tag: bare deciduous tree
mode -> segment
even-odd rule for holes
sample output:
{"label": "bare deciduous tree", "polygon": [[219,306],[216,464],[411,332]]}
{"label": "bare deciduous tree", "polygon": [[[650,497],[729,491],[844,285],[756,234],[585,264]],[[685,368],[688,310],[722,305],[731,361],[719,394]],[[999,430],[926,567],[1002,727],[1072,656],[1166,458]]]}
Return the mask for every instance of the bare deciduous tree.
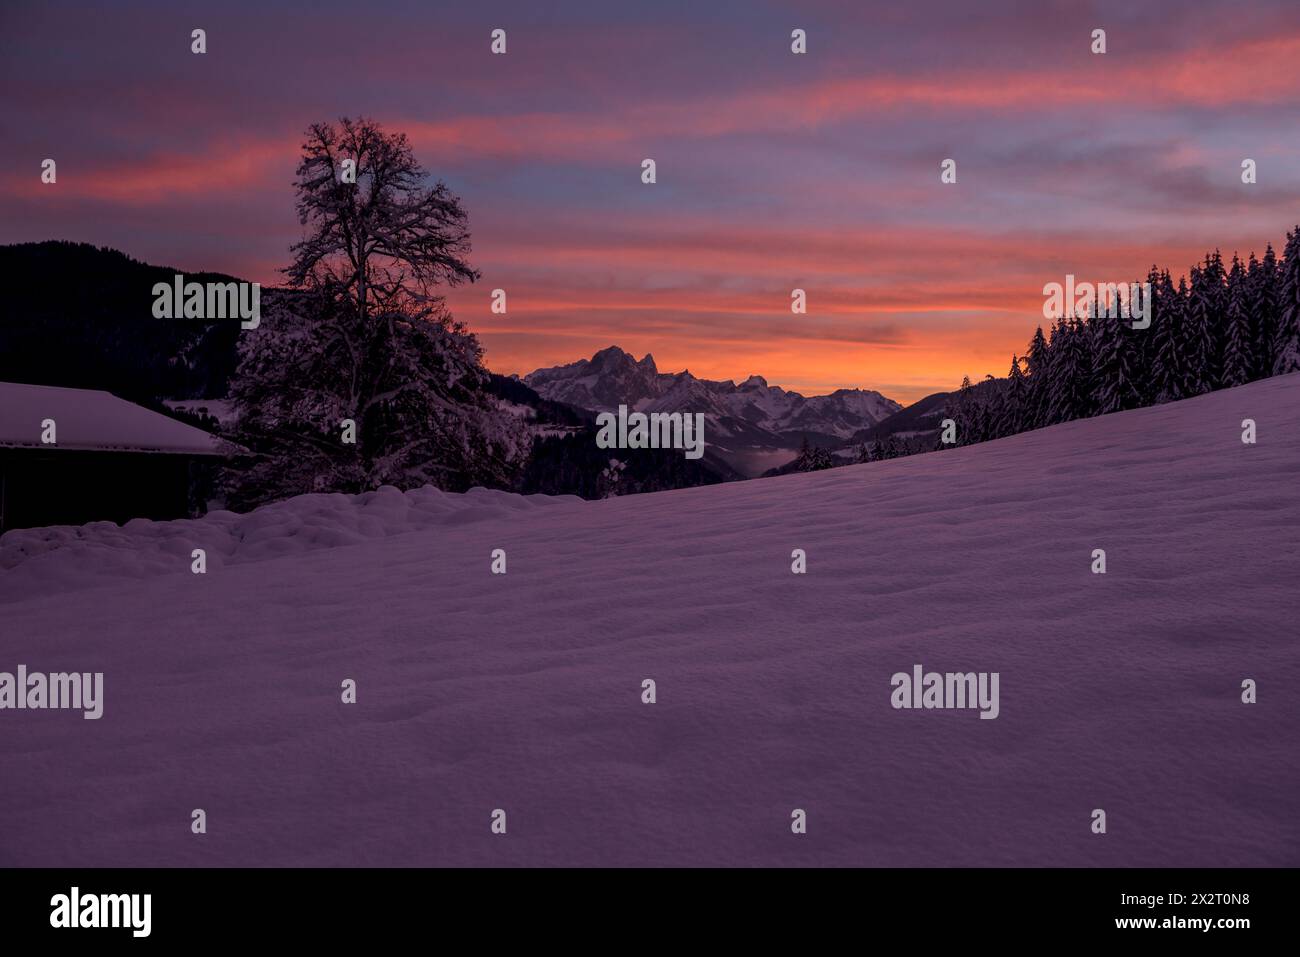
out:
{"label": "bare deciduous tree", "polygon": [[[297,292],[274,297],[260,327],[241,338],[241,361],[231,392],[240,421],[235,439],[253,453],[231,482],[232,504],[247,505],[309,491],[364,491],[386,483],[407,488],[429,483],[448,489],[507,484],[527,450],[526,435],[482,389],[487,376],[478,340],[448,314],[438,288],[476,280],[479,274],[465,260],[470,247],[466,213],[441,181],[430,185],[404,134],[386,132],[372,121],[343,119],[337,124],[314,124],[308,131],[297,176],[298,212],[306,231],[285,274]],[[356,423],[355,445],[341,442],[340,422],[347,418]]]}
{"label": "bare deciduous tree", "polygon": [[[353,301],[359,318],[364,319],[376,313],[417,311],[439,301],[435,287],[476,281],[480,275],[464,261],[470,247],[466,213],[441,180],[427,187],[428,172],[417,162],[405,134],[388,134],[372,121],[343,118],[339,124],[314,124],[309,128],[297,174],[298,214],[309,235],[291,248],[295,260],[286,271],[291,285],[299,287],[330,286],[344,290]],[[344,161],[353,164],[355,182],[344,181]]]}

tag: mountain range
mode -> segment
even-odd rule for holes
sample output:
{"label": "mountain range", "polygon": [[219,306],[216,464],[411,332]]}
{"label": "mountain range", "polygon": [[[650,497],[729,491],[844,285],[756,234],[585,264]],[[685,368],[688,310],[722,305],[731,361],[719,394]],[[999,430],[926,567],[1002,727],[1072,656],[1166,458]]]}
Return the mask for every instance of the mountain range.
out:
{"label": "mountain range", "polygon": [[[0,316],[0,380],[106,390],[159,411],[193,406],[222,418],[222,401],[237,362],[236,325],[196,322],[166,323],[148,321],[153,283],[171,279],[176,269],[139,262],[118,251],[82,243],[49,241],[0,246],[0,272],[26,277]],[[934,429],[944,396],[939,394],[907,408],[873,390],[841,389],[827,395],[806,397],[753,375],[742,382],[702,380],[687,370],[662,374],[649,354],[639,360],[614,345],[587,359],[510,378],[493,376],[492,392],[516,414],[526,419],[539,437],[574,434],[592,428],[595,414],[625,405],[638,411],[699,412],[706,414],[707,470],[721,480],[757,476],[789,464],[804,443],[850,456],[857,444],[896,432]],[[268,315],[295,295],[290,289],[262,289],[263,312]],[[186,274],[198,281],[239,281],[217,273]],[[567,489],[546,487],[534,490],[556,492]]]}
{"label": "mountain range", "polygon": [[717,381],[697,378],[687,370],[675,373],[661,373],[649,353],[639,360],[615,345],[574,363],[536,370],[522,380],[543,398],[595,412],[616,410],[620,404],[641,412],[700,412],[706,415],[706,440],[712,450],[743,474],[756,474],[791,457],[804,444],[832,448],[839,447],[900,411],[903,406],[874,390],[840,389],[827,395],[809,397],[769,384],[762,376],[752,375],[738,385],[732,380]]}

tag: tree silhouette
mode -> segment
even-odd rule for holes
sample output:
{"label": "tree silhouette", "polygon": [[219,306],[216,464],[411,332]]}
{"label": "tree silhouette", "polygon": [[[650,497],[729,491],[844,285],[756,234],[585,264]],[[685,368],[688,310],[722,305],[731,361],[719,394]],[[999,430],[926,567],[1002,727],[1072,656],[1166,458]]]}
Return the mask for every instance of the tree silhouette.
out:
{"label": "tree silhouette", "polygon": [[1289,232],[1279,282],[1279,296],[1277,331],[1275,339],[1273,374],[1286,374],[1300,370],[1300,225],[1293,232]]}
{"label": "tree silhouette", "polygon": [[[230,392],[240,416],[236,440],[252,454],[232,476],[232,500],[244,506],[308,491],[361,491],[389,483],[406,489],[428,483],[452,490],[508,483],[529,447],[522,427],[501,411],[485,390],[488,376],[477,339],[451,318],[438,291],[442,286],[474,281],[479,275],[464,259],[470,248],[467,215],[442,182],[430,185],[404,134],[386,132],[371,120],[344,120],[309,127],[297,173],[297,207],[305,232],[285,273],[295,291],[240,340],[240,364]],[[343,441],[343,420],[355,423],[353,443]]]}
{"label": "tree silhouette", "polygon": [[1242,385],[1251,380],[1255,363],[1252,348],[1253,337],[1248,307],[1245,269],[1238,257],[1234,255],[1227,282],[1226,337],[1224,352],[1222,385],[1226,387]]}

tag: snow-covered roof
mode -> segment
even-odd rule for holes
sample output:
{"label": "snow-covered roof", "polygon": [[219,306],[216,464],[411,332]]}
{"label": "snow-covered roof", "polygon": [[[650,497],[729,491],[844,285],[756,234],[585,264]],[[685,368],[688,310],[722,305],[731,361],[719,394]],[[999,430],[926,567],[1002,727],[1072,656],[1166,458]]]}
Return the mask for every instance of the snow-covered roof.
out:
{"label": "snow-covered roof", "polygon": [[[225,455],[230,446],[211,434],[102,391],[0,382],[0,447],[23,448],[152,452],[206,455]],[[49,419],[55,422],[55,444],[42,444],[43,421]]]}

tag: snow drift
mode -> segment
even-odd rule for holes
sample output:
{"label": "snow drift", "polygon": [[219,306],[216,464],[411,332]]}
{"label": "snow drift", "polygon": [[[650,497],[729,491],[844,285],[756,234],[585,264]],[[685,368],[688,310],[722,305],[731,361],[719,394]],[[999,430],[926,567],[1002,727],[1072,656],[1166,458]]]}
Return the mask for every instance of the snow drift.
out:
{"label": "snow drift", "polygon": [[582,503],[578,496],[517,495],[478,487],[464,494],[448,494],[430,486],[405,492],[389,486],[362,495],[307,494],[241,514],[221,510],[210,512],[201,519],[160,522],[138,519],[119,526],[112,522],[13,530],[0,537],[0,586],[0,603],[49,589],[55,580],[63,591],[85,588],[118,578],[151,578],[175,572],[179,563],[188,564],[194,548],[204,549],[208,568],[296,555],[321,548],[358,544],[371,539],[507,516],[515,512]]}
{"label": "snow drift", "polygon": [[[102,720],[56,711],[0,711],[0,865],[1300,865],[1297,565],[1300,560],[1300,376],[1292,375],[1165,406],[1080,421],[964,449],[781,478],[592,502],[383,490],[368,497],[309,496],[242,516],[218,514],[201,521],[9,533],[2,541],[0,670],[104,672]],[[893,710],[890,677],[919,663],[928,670],[1000,673],[1000,713]],[[201,577],[188,572],[191,546],[220,556]],[[507,574],[490,574],[491,551],[507,551]],[[207,834],[190,833],[192,809],[206,810]],[[359,702],[341,704],[340,683],[354,678]],[[790,573],[794,548],[807,552],[807,575]],[[1245,678],[1258,682],[1258,704],[1241,703]],[[807,811],[807,834],[791,833],[792,810]],[[1257,422],[1258,444],[1241,443],[1244,418]],[[1106,810],[1107,834],[1091,833],[1092,810]],[[490,832],[494,809],[507,811],[507,834]],[[641,703],[643,679],[656,681],[657,703]],[[1091,573],[1095,548],[1106,550],[1107,574]]]}

